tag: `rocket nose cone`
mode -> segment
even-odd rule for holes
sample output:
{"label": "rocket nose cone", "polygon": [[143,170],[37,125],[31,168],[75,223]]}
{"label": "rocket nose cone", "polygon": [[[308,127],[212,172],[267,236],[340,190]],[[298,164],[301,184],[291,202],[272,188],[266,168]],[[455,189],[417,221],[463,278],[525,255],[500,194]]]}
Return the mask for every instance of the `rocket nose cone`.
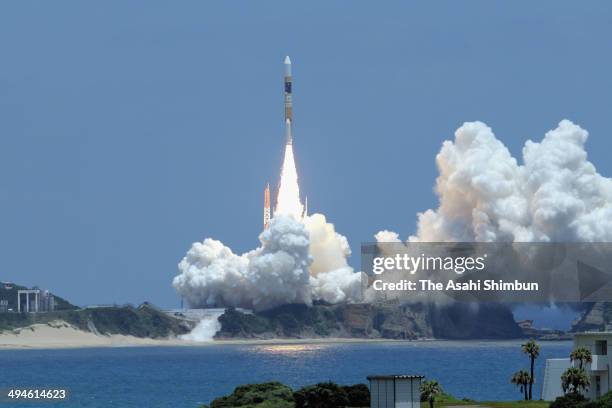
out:
{"label": "rocket nose cone", "polygon": [[290,60],[289,56],[286,56],[284,62],[284,64],[289,65],[291,64],[291,60]]}

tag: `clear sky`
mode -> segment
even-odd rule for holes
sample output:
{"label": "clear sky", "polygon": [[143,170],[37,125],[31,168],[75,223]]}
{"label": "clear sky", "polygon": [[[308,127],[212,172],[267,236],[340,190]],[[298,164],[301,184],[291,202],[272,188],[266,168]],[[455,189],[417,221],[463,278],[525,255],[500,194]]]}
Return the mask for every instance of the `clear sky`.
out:
{"label": "clear sky", "polygon": [[416,213],[435,206],[435,156],[441,145],[464,121],[483,120],[519,159],[525,139],[539,139],[565,117],[591,131],[587,149],[600,174],[612,176],[612,41],[612,2],[519,1],[375,2],[338,1],[296,2],[19,1],[0,3],[0,279],[45,287],[79,304],[151,301],[161,306],[179,305],[171,283],[180,260],[193,241],[213,236],[239,252],[255,248],[262,221],[263,186],[277,183],[284,139],[282,90],[283,60],[286,53],[293,59],[295,144],[302,189],[308,195],[310,210],[326,214],[353,246],[352,265],[359,268],[359,244],[381,229],[394,229],[405,237],[414,232]]}

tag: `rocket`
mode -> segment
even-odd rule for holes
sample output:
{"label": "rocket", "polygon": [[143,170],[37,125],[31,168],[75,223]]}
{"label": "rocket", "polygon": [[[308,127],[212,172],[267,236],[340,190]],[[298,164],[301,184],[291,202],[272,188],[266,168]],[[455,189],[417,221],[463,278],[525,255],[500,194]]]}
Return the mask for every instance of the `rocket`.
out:
{"label": "rocket", "polygon": [[270,190],[269,183],[265,186],[264,193],[264,201],[263,222],[263,227],[266,231],[269,227],[271,217],[270,196]]}
{"label": "rocket", "polygon": [[290,56],[286,56],[284,62],[285,69],[284,84],[284,96],[285,114],[286,136],[286,143],[290,145],[293,143],[292,128],[292,123],[293,119],[292,114],[292,84],[291,61],[289,57]]}
{"label": "rocket", "polygon": [[[293,142],[292,127],[293,116],[292,113],[292,82],[291,61],[288,55],[286,56],[284,62],[285,73],[284,74],[284,97],[285,115],[286,137],[286,145],[292,147]],[[270,225],[270,221],[273,216],[273,211],[270,202],[270,188],[268,183],[264,190],[263,226],[265,231]],[[301,218],[307,217],[308,211],[308,207],[307,196]]]}

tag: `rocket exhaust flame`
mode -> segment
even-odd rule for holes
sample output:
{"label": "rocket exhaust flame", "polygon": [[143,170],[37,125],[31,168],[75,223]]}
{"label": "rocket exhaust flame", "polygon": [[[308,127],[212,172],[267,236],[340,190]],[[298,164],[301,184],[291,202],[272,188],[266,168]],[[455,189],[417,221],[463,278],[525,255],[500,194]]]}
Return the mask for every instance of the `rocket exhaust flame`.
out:
{"label": "rocket exhaust flame", "polygon": [[285,66],[284,90],[285,106],[286,142],[285,153],[281,173],[281,177],[276,207],[273,215],[288,215],[293,217],[297,220],[301,220],[304,214],[304,208],[300,200],[300,195],[297,172],[295,164],[293,149],[292,122],[292,88],[291,61],[287,55],[284,62]]}
{"label": "rocket exhaust flame", "polygon": [[304,208],[300,200],[300,195],[297,171],[296,169],[292,144],[287,144],[285,148],[285,153],[281,172],[281,176],[276,208],[273,215],[287,215],[291,216],[297,220],[301,220]]}

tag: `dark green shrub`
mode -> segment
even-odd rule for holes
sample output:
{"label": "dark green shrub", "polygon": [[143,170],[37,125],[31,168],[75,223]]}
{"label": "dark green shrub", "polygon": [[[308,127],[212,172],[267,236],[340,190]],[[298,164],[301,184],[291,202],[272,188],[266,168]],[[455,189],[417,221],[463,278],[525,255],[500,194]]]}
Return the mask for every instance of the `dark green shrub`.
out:
{"label": "dark green shrub", "polygon": [[370,407],[370,392],[368,386],[364,384],[355,384],[357,385],[343,386],[342,389],[346,392],[349,402],[348,406],[355,407]]}
{"label": "dark green shrub", "polygon": [[597,408],[612,408],[612,391],[609,391],[609,392],[603,395],[596,401],[598,405],[597,404]]}
{"label": "dark green shrub", "polygon": [[587,401],[585,402],[580,403],[576,406],[579,408],[602,408],[602,406],[596,401]]}
{"label": "dark green shrub", "polygon": [[310,386],[302,388],[294,393],[295,408],[310,408],[314,407],[319,408],[339,408],[349,406],[349,399],[345,390],[336,384],[331,382],[327,382],[325,383],[320,383]]}
{"label": "dark green shrub", "polygon": [[581,408],[581,404],[587,400],[580,394],[575,393],[571,393],[563,396],[559,397],[554,401],[550,404],[549,408]]}
{"label": "dark green shrub", "polygon": [[278,382],[269,382],[258,384],[250,384],[237,387],[232,394],[222,397],[216,399],[211,403],[210,408],[221,408],[258,407],[281,408],[290,407],[293,400],[293,391],[287,386]]}

